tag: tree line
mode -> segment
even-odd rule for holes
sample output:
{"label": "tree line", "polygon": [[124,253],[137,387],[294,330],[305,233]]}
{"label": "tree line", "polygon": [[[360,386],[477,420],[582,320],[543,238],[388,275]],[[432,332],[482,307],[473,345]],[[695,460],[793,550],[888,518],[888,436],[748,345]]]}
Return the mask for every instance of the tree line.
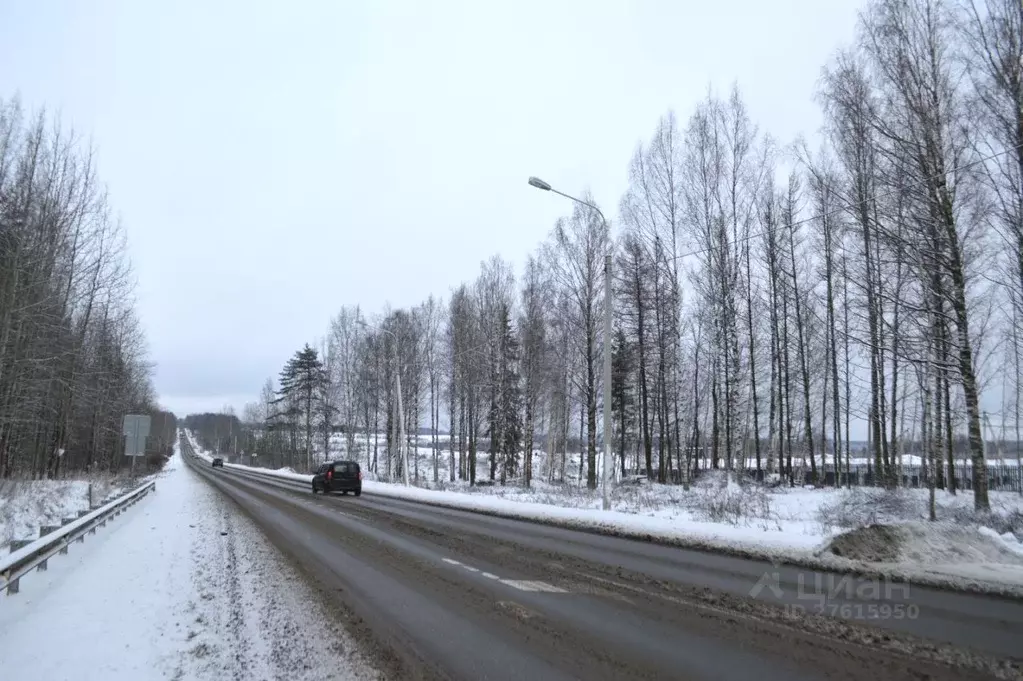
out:
{"label": "tree line", "polygon": [[[866,424],[869,465],[877,484],[899,486],[905,454],[919,455],[930,483],[956,493],[954,466],[967,466],[978,509],[989,507],[985,438],[1020,440],[1023,315],[1023,5],[1017,0],[953,3],[940,0],[873,0],[859,16],[855,42],[826,63],[816,95],[824,117],[821,141],[778,143],[752,121],[737,87],[725,96],[708,95],[683,122],[669,111],[629,163],[629,181],[613,231],[595,209],[576,204],[528,260],[519,279],[500,256],[484,262],[476,280],[409,309],[387,310],[371,319],[358,307],[341,309],[318,348],[307,347],[303,379],[282,375],[279,390],[268,380],[261,402],[247,407],[246,422],[286,423],[291,450],[313,457],[313,433],[344,429],[347,449],[383,475],[400,475],[401,458],[396,455],[396,389],[400,378],[406,434],[429,424],[433,455],[430,470],[411,473],[439,479],[442,460],[449,478],[476,482],[480,453],[485,453],[483,475],[495,481],[565,480],[572,450],[582,451],[573,474],[596,487],[603,343],[611,343],[613,445],[618,473],[637,470],[652,480],[687,483],[698,468],[749,469],[796,481],[849,482],[854,424]],[[600,322],[605,286],[614,293],[613,333],[604,339]],[[996,433],[980,402],[1000,399]],[[603,258],[613,253],[613,279],[605,280]],[[536,450],[547,452],[542,470],[532,468]],[[443,425],[451,435],[443,444],[436,435]],[[966,464],[954,456],[965,447]]]}
{"label": "tree line", "polygon": [[15,100],[0,100],[0,479],[15,476],[51,477],[68,472],[117,469],[123,462],[122,416],[127,412],[153,415],[147,450],[155,466],[172,451],[177,425],[173,414],[157,409],[143,332],[132,301],[133,286],[122,225],[112,214],[106,190],[97,178],[94,151],[82,146],[80,138],[40,112],[31,115]]}
{"label": "tree line", "polygon": [[236,415],[232,407],[225,405],[219,413],[188,414],[182,421],[182,426],[192,432],[201,447],[213,454],[230,453],[241,451],[251,451],[253,444],[251,429],[243,428],[240,420]]}

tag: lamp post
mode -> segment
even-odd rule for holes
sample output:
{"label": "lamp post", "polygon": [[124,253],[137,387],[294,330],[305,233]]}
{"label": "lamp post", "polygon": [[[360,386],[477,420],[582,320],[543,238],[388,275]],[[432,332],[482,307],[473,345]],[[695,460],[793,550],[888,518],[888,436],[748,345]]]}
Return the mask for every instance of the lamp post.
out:
{"label": "lamp post", "polygon": [[[612,315],[611,288],[611,271],[612,257],[609,251],[605,256],[604,344],[603,371],[603,435],[602,506],[603,510],[609,510],[609,472],[612,468],[610,451],[611,435],[611,340]],[[529,177],[528,184],[539,189],[552,192],[595,210],[601,217],[605,230],[609,233],[608,223],[602,211],[595,205],[554,189],[550,184],[536,177]]]}
{"label": "lamp post", "polygon": [[404,425],[404,417],[400,376],[400,367],[397,350],[398,340],[397,336],[392,332],[386,329],[379,327],[371,327],[364,321],[360,320],[359,324],[365,328],[372,328],[380,332],[390,335],[394,342],[395,377],[397,396],[398,424],[398,453],[401,458],[402,464],[402,469],[403,485],[409,486],[408,466],[407,447],[403,447],[405,438]]}

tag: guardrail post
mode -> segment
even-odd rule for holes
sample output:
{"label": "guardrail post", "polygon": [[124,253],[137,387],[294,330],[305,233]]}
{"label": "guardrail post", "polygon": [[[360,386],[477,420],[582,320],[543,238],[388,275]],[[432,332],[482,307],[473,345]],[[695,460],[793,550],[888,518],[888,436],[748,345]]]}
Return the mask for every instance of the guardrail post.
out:
{"label": "guardrail post", "polygon": [[[10,545],[10,552],[12,553],[31,543],[34,540],[11,540]],[[14,579],[7,584],[7,594],[17,594],[19,591],[19,579]],[[5,579],[9,578],[10,573],[5,573]]]}
{"label": "guardrail post", "polygon": [[10,554],[20,549],[34,541],[33,539],[27,539],[23,540],[15,539],[10,541]]}
{"label": "guardrail post", "polygon": [[[59,553],[64,555],[68,554],[69,541],[65,541],[62,547],[60,548]],[[62,525],[67,525],[77,519],[69,516],[68,518],[62,518]]]}
{"label": "guardrail post", "polygon": [[[40,527],[40,537],[44,537],[49,534],[58,530],[60,526],[46,525]],[[38,571],[44,571],[48,569],[47,563],[46,559],[37,566]]]}

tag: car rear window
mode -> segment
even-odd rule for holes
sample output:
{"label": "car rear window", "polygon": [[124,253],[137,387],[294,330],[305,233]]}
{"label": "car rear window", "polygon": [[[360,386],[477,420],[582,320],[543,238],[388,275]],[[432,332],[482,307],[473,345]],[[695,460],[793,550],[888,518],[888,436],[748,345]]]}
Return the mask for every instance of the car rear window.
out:
{"label": "car rear window", "polygon": [[335,463],[334,466],[336,473],[342,474],[357,473],[359,470],[359,465],[355,463]]}

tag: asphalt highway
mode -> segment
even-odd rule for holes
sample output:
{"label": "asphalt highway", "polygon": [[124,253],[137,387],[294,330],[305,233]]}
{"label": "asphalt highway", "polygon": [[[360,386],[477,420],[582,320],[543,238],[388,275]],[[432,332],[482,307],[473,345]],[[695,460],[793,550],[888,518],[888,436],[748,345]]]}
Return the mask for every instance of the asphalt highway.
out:
{"label": "asphalt highway", "polygon": [[795,681],[802,679],[941,679],[1020,678],[1023,653],[1023,602],[867,580],[501,518],[364,494],[360,497],[314,495],[292,483],[270,484],[231,467],[214,469],[187,455],[193,470],[231,498],[300,569],[389,675],[398,679],[585,679],[722,679]]}

